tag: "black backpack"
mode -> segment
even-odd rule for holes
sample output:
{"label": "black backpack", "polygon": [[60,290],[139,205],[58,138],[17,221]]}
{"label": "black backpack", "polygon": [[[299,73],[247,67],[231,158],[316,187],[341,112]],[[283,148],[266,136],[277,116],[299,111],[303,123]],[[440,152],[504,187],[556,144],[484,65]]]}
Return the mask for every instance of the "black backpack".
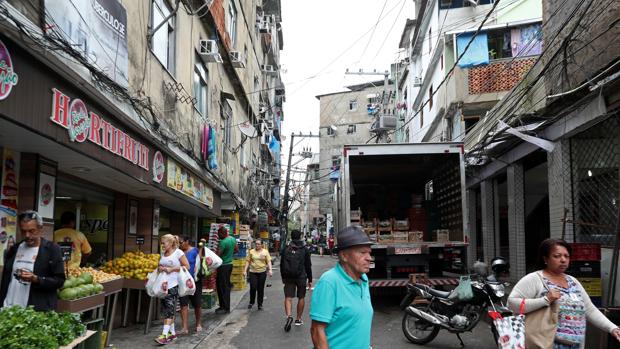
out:
{"label": "black backpack", "polygon": [[285,250],[283,256],[281,260],[281,274],[283,278],[296,279],[301,278],[304,272],[305,248],[296,246],[293,244],[289,244]]}

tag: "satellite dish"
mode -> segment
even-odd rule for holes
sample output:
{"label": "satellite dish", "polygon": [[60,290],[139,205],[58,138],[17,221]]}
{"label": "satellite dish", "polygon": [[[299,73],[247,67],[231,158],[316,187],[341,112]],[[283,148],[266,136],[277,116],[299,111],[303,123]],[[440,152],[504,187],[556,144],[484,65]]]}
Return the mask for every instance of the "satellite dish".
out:
{"label": "satellite dish", "polygon": [[241,132],[245,135],[250,138],[253,138],[257,136],[257,131],[252,124],[248,122],[244,122],[238,126]]}

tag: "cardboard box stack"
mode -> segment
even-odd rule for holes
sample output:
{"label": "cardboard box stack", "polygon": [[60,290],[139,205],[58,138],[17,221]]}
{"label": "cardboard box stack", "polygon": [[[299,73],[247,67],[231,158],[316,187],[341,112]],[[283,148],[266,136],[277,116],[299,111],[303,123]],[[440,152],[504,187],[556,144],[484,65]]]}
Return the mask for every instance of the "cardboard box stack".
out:
{"label": "cardboard box stack", "polygon": [[251,235],[250,225],[239,225],[238,227],[239,235],[239,239],[247,241]]}

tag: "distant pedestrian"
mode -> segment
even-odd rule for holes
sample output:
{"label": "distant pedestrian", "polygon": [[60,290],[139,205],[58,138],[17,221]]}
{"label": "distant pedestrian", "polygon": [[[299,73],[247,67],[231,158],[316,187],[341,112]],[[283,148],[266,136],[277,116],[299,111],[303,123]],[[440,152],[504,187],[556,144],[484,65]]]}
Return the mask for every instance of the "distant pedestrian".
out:
{"label": "distant pedestrian", "polygon": [[18,215],[18,222],[23,240],[9,249],[5,256],[0,287],[0,307],[17,306],[25,307],[33,306],[36,311],[45,311],[56,310],[57,302],[57,290],[62,287],[65,280],[64,266],[60,247],[54,243],[41,237],[43,225],[43,218],[35,211],[25,211]]}
{"label": "distant pedestrian", "polygon": [[368,237],[359,227],[349,226],[338,233],[338,245],[336,246],[339,260],[336,266],[323,274],[315,287],[311,303],[310,316],[312,320],[311,333],[314,349],[347,349],[358,348],[363,349],[370,348],[371,328],[373,313],[369,290],[368,279],[366,275],[369,271],[371,259],[371,242]]}
{"label": "distant pedestrian", "polygon": [[248,310],[252,308],[255,302],[257,293],[258,293],[258,310],[262,310],[264,295],[264,291],[267,274],[268,273],[270,277],[273,275],[271,257],[268,250],[263,247],[262,240],[256,238],[255,243],[255,248],[249,251],[244,271],[244,275],[248,275],[249,270],[250,290],[250,301],[248,306]]}
{"label": "distant pedestrian", "polygon": [[178,238],[171,234],[165,234],[160,239],[163,246],[158,269],[160,273],[166,273],[167,294],[161,301],[162,308],[161,312],[164,319],[162,334],[155,339],[156,343],[164,345],[169,343],[177,338],[174,325],[178,295],[178,274],[182,267],[189,269],[189,263],[183,251],[178,248],[179,244]]}
{"label": "distant pedestrian", "polygon": [[306,286],[311,289],[313,280],[312,275],[311,255],[301,239],[301,232],[298,230],[291,230],[291,236],[292,240],[285,249],[281,257],[280,268],[282,279],[284,286],[285,301],[284,303],[286,316],[286,320],[284,329],[286,332],[290,331],[293,322],[292,311],[292,298],[298,297],[296,320],[295,318],[295,326],[302,326],[302,317],[305,305]]}
{"label": "distant pedestrian", "polygon": [[201,270],[203,254],[202,249],[193,246],[188,236],[181,236],[180,241],[180,249],[184,252],[189,264],[189,271],[195,281],[196,289],[194,295],[181,297],[179,300],[180,301],[181,309],[182,329],[178,334],[189,334],[189,328],[188,321],[189,313],[189,304],[191,303],[194,309],[196,332],[202,332],[201,321],[202,284],[203,284],[202,270]]}
{"label": "distant pedestrian", "polygon": [[219,308],[214,312],[217,314],[223,314],[230,313],[230,294],[232,287],[231,281],[233,254],[239,250],[235,238],[228,235],[228,230],[223,226],[218,229],[219,246],[218,244],[218,254],[222,259],[222,265],[217,269],[216,280],[216,285],[219,304]]}
{"label": "distant pedestrian", "polygon": [[280,253],[280,245],[281,237],[279,232],[277,231],[276,231],[272,234],[272,238],[274,241],[274,253],[277,257]]}

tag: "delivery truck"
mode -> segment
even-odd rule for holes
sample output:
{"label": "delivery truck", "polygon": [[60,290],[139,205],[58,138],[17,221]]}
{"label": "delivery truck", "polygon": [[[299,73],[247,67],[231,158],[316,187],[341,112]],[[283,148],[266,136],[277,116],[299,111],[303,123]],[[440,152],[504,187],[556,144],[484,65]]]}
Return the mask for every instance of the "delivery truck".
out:
{"label": "delivery truck", "polygon": [[430,283],[436,285],[457,283],[456,276],[466,271],[466,255],[469,238],[466,227],[465,173],[463,143],[428,143],[402,144],[380,144],[344,145],[340,168],[340,174],[336,187],[336,202],[334,215],[338,231],[349,225],[359,225],[375,243],[372,247],[373,261],[368,275],[371,287],[404,287],[412,275],[425,275]]}

